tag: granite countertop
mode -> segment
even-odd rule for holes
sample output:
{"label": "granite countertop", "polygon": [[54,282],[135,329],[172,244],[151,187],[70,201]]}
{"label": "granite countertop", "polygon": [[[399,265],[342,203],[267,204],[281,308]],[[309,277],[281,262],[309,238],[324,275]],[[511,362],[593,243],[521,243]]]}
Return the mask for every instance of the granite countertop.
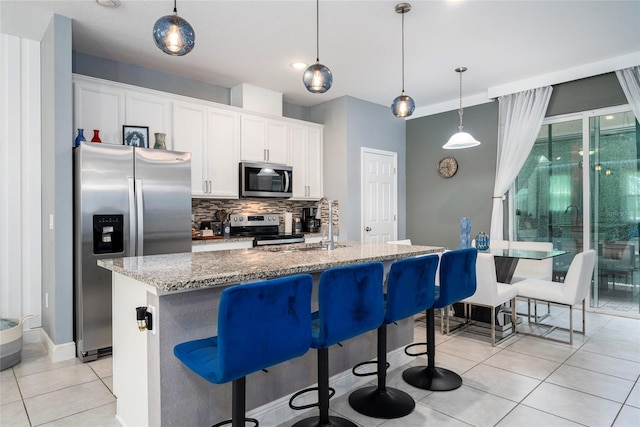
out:
{"label": "granite countertop", "polygon": [[329,268],[375,261],[391,261],[396,259],[444,251],[442,247],[351,242],[337,242],[334,250],[321,249],[319,244],[312,243],[243,249],[119,258],[98,260],[98,265],[154,287],[162,293],[232,284],[304,273],[318,272]]}

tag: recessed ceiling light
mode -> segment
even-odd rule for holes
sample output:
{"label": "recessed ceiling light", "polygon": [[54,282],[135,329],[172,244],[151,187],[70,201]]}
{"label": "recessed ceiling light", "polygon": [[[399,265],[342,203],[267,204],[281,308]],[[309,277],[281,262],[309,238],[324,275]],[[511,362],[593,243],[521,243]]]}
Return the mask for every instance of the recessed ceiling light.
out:
{"label": "recessed ceiling light", "polygon": [[120,6],[121,2],[118,0],[96,0],[96,3],[104,7],[111,8],[116,8]]}
{"label": "recessed ceiling light", "polygon": [[297,70],[299,70],[306,69],[308,66],[309,65],[303,62],[294,62],[290,64],[291,67]]}
{"label": "recessed ceiling light", "polygon": [[612,115],[608,115],[604,117],[606,118],[604,119],[609,120],[613,120],[614,116]]}

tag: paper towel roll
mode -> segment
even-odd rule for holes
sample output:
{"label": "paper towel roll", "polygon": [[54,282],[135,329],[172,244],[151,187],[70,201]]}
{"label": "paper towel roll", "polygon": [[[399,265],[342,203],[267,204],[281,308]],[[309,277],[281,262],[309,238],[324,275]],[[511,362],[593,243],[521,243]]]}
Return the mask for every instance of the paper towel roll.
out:
{"label": "paper towel roll", "polygon": [[292,232],[292,213],[288,212],[285,213],[285,217],[284,224],[285,234],[291,234]]}

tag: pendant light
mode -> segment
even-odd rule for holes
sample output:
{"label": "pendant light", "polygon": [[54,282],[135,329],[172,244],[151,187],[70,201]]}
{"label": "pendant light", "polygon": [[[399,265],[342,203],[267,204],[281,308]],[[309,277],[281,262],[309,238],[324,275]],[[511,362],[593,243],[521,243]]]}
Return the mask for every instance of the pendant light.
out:
{"label": "pendant light", "polygon": [[462,131],[463,128],[462,123],[463,112],[462,103],[462,73],[466,71],[467,67],[459,67],[454,70],[460,74],[460,85],[459,108],[458,112],[459,116],[459,132],[453,135],[443,147],[443,149],[461,149],[473,147],[482,144],[468,133]]}
{"label": "pendant light", "polygon": [[415,102],[411,97],[405,94],[404,87],[404,15],[411,10],[411,5],[408,3],[400,3],[395,6],[396,13],[402,14],[402,91],[400,96],[396,97],[392,103],[391,107],[393,114],[397,117],[407,117],[412,115],[415,109]]}
{"label": "pendant light", "polygon": [[188,53],[193,49],[195,42],[195,34],[191,25],[184,19],[178,16],[176,4],[176,0],[174,0],[174,7],[173,14],[164,16],[158,19],[154,25],[153,32],[153,36],[156,46],[166,53],[173,56],[182,56]]}
{"label": "pendant light", "polygon": [[317,47],[317,54],[316,63],[308,67],[303,74],[303,82],[308,91],[312,93],[325,93],[331,88],[332,82],[332,74],[329,68],[319,63],[319,0],[317,0],[317,21],[316,25]]}

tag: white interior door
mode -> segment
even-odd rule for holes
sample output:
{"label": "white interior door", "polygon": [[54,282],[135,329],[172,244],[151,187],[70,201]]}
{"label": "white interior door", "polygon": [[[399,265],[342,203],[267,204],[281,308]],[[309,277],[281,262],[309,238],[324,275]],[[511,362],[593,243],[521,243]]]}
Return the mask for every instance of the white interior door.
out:
{"label": "white interior door", "polygon": [[361,170],[362,192],[362,242],[381,243],[396,239],[397,235],[397,181],[396,176],[397,153],[367,148],[362,148],[361,154],[362,166]]}

